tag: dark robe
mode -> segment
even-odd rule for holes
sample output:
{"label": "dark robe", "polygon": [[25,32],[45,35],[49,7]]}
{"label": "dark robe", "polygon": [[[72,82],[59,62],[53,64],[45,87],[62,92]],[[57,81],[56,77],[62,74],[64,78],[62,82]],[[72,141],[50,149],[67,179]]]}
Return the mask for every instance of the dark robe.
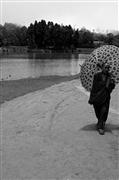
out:
{"label": "dark robe", "polygon": [[106,122],[109,110],[110,99],[110,95],[115,86],[115,84],[113,80],[111,80],[110,76],[107,76],[104,81],[102,72],[99,72],[94,75],[93,83],[91,91],[89,100],[88,102],[93,105],[97,119],[98,119],[98,124],[97,122],[98,128],[99,128],[103,129],[104,127],[104,123]]}
{"label": "dark robe", "polygon": [[99,104],[97,105],[101,104],[100,105],[104,103],[108,100],[110,99],[110,95],[115,86],[114,82],[111,80],[110,75],[108,78],[107,76],[105,80],[104,81],[102,76],[103,76],[102,72],[99,72],[94,75],[93,83],[90,95],[89,102],[88,100],[89,104]]}

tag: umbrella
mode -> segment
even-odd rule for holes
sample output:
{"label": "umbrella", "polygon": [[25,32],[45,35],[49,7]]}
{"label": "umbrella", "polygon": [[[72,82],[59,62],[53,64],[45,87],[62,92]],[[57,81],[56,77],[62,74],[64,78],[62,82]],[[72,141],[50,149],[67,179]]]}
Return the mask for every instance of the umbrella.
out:
{"label": "umbrella", "polygon": [[110,66],[110,70],[109,70],[113,77],[116,83],[119,83],[119,48],[113,45],[104,45],[96,49],[91,53],[86,61],[82,64],[80,73],[80,77],[82,85],[87,91],[90,91],[92,86],[93,78],[93,77],[96,72],[97,63],[108,65]]}

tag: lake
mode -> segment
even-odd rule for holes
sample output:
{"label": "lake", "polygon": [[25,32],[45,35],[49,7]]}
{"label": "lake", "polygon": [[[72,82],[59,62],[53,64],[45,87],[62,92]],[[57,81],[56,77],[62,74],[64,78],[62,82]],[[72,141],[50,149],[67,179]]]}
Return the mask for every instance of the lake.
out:
{"label": "lake", "polygon": [[1,77],[0,75],[0,80],[10,80],[21,79],[31,77],[50,76],[55,75],[64,76],[68,76],[78,74],[80,71],[80,65],[85,61],[88,56],[88,54],[79,54],[59,53],[43,54],[37,53],[27,53],[29,54],[21,55],[6,55],[1,57],[0,62],[0,71]]}

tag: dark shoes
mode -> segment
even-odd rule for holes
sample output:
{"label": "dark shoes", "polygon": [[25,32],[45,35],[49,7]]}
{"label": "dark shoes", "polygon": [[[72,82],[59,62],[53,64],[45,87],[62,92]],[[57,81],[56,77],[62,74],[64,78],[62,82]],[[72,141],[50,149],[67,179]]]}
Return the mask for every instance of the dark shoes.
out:
{"label": "dark shoes", "polygon": [[103,127],[100,127],[98,123],[97,122],[96,128],[100,135],[104,135],[105,133],[105,129],[104,131],[105,127],[105,122],[103,122]]}
{"label": "dark shoes", "polygon": [[100,135],[104,135],[105,133],[104,129],[98,129],[98,131]]}

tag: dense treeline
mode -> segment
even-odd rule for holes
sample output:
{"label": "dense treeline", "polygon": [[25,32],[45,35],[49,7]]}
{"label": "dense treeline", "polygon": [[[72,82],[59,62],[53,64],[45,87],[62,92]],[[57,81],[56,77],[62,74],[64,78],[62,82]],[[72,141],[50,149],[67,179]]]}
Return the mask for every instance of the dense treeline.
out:
{"label": "dense treeline", "polygon": [[101,44],[99,43],[106,44],[112,44],[118,46],[119,46],[119,33],[115,35],[111,33],[105,34],[103,34],[92,32],[84,28],[80,29],[73,29],[70,25],[66,26],[51,22],[46,23],[45,19],[40,21],[40,22],[35,21],[34,24],[30,24],[28,28],[24,26],[20,26],[10,23],[5,23],[4,26],[0,25],[0,46],[27,46],[32,49],[37,48],[44,49],[48,48],[53,49],[71,49],[93,47],[94,47]]}
{"label": "dense treeline", "polygon": [[30,48],[48,48],[48,47],[56,49],[69,49],[79,47],[81,44],[82,48],[84,46],[89,46],[89,47],[93,45],[93,34],[87,30],[84,29],[80,31],[76,30],[75,30],[69,25],[70,26],[65,26],[57,24],[53,24],[53,22],[49,22],[46,24],[47,23],[43,20],[40,22],[35,21],[34,26],[32,23],[28,28],[27,34],[28,36],[28,44]]}

